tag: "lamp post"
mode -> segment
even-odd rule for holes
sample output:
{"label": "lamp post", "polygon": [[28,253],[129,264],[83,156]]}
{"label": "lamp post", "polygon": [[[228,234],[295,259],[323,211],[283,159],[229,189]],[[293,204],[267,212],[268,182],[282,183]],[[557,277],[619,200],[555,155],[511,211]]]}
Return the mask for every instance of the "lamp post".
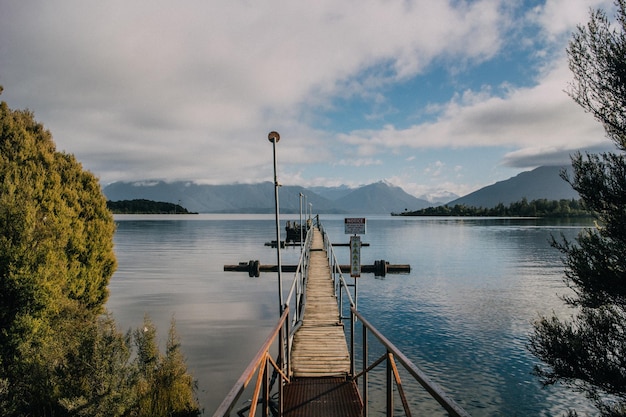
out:
{"label": "lamp post", "polygon": [[302,201],[304,194],[300,192],[299,194],[300,212],[300,222],[299,226],[300,248],[301,254],[303,250],[303,232],[302,213]]}
{"label": "lamp post", "polygon": [[279,303],[279,315],[282,316],[283,310],[282,278],[282,270],[280,246],[281,246],[279,216],[279,205],[278,188],[280,185],[277,180],[276,146],[276,144],[280,139],[279,132],[273,131],[268,134],[268,139],[273,145],[273,156],[274,178],[275,211],[277,257],[278,281]]}

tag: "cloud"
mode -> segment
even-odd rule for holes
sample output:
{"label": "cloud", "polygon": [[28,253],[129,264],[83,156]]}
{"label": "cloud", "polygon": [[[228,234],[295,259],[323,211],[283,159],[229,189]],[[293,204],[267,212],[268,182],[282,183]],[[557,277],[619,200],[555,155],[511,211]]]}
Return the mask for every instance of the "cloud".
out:
{"label": "cloud", "polygon": [[443,170],[446,168],[446,164],[440,161],[436,161],[435,163],[430,165],[424,171],[425,174],[430,176],[433,177],[437,177],[441,175]]}
{"label": "cloud", "polygon": [[0,20],[0,81],[5,87],[3,98],[15,107],[29,107],[51,129],[60,148],[76,154],[86,166],[107,180],[138,178],[145,176],[232,180],[267,176],[265,131],[282,128],[287,139],[281,147],[290,159],[300,163],[299,152],[313,155],[313,162],[328,155],[319,151],[328,135],[317,136],[317,129],[311,128],[306,116],[338,95],[369,94],[372,88],[412,77],[440,56],[465,60],[484,60],[498,51],[500,18],[497,1],[483,0],[469,3],[356,0],[342,2],[324,1],[303,3],[280,0],[261,2],[215,0],[210,2],[122,1],[87,3],[78,0],[61,2],[35,1],[3,2]]}
{"label": "cloud", "polygon": [[[59,149],[72,153],[106,183],[114,180],[163,179],[190,179],[211,183],[254,182],[272,179],[272,153],[266,132],[279,130],[278,161],[285,176],[306,183],[355,183],[346,169],[394,169],[398,161],[389,162],[390,155],[415,164],[415,150],[502,147],[502,163],[515,167],[582,148],[602,145],[602,130],[562,92],[569,77],[563,55],[552,55],[575,24],[586,21],[589,6],[605,5],[611,1],[549,0],[520,16],[520,7],[504,0],[446,1],[362,0],[299,2],[276,0],[257,2],[242,0],[183,1],[174,4],[163,0],[111,1],[101,2],[28,0],[17,2],[3,1],[0,16],[0,82],[5,88],[2,98],[15,108],[30,108],[53,134]],[[425,111],[435,117],[404,129],[385,118],[395,110],[407,111],[387,93],[396,86],[435,73],[459,74],[501,55],[513,41],[543,46],[544,68],[532,83],[458,89],[453,97],[440,101],[430,100]],[[348,114],[371,128],[352,131],[337,129],[319,113],[325,110],[333,117],[337,100],[364,100],[376,104],[360,114]],[[521,41],[516,36],[531,25],[541,33],[524,32]]]}
{"label": "cloud", "polygon": [[337,160],[337,165],[348,166],[354,166],[358,167],[362,166],[381,165],[382,161],[369,158],[361,158],[357,159],[342,159],[338,161]]}
{"label": "cloud", "polygon": [[532,168],[540,166],[563,166],[571,164],[571,158],[576,152],[587,153],[599,153],[615,151],[615,148],[610,142],[606,143],[577,149],[553,147],[548,146],[533,148],[526,148],[506,154],[503,160],[503,164],[507,166],[519,168]]}
{"label": "cloud", "polygon": [[613,0],[548,0],[544,4],[536,6],[528,13],[527,18],[538,24],[552,41],[561,37],[569,37],[576,26],[584,23],[588,20],[590,9],[596,9],[601,8],[605,10],[611,10],[613,7]]}
{"label": "cloud", "polygon": [[[380,130],[363,130],[340,135],[341,141],[361,149],[360,153],[371,155],[393,148],[412,148],[416,149],[490,147],[515,148],[504,158],[509,166],[527,167],[540,165],[541,161],[558,159],[564,163],[569,161],[568,155],[579,149],[597,148],[607,143],[601,126],[589,115],[584,112],[564,91],[570,78],[564,57],[552,68],[547,69],[534,86],[527,88],[512,88],[503,96],[494,95],[487,91],[467,91],[457,95],[445,105],[440,107],[440,113],[435,121],[414,125],[406,129],[398,129],[390,125]],[[537,155],[537,160],[533,161],[532,155]]]}

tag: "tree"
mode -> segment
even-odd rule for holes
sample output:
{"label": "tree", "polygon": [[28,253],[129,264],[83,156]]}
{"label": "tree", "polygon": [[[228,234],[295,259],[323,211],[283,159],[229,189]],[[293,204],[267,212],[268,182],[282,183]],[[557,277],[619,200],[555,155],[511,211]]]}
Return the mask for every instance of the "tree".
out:
{"label": "tree", "polygon": [[51,134],[27,111],[11,110],[5,102],[0,102],[0,378],[9,384],[5,399],[19,410],[40,414],[52,408],[62,387],[54,382],[54,366],[63,363],[66,355],[80,343],[78,339],[63,336],[71,329],[83,328],[103,312],[108,293],[107,286],[116,266],[113,245],[114,222],[96,178],[82,167],[72,155],[57,152]]}
{"label": "tree", "polygon": [[137,407],[137,375],[136,368],[131,361],[131,337],[129,332],[124,336],[117,329],[114,321],[109,314],[99,317],[94,323],[90,323],[78,335],[80,342],[75,350],[69,354],[65,366],[56,369],[60,375],[59,379],[63,381],[59,403],[69,415],[91,417],[104,417],[125,416],[131,414]]}
{"label": "tree", "polygon": [[590,20],[586,26],[579,26],[568,47],[569,67],[573,73],[575,79],[568,92],[574,101],[595,117],[603,126],[607,135],[616,145],[622,151],[626,150],[626,83],[626,3],[622,0],[615,0],[617,29],[613,28],[604,10],[596,10],[591,12]]}
{"label": "tree", "polygon": [[596,405],[602,414],[609,416],[626,415],[626,251],[626,163],[623,152],[626,148],[626,0],[616,0],[616,19],[618,28],[614,29],[603,10],[592,11],[587,26],[580,26],[570,42],[567,52],[574,79],[568,92],[575,101],[602,123],[608,138],[612,140],[621,152],[583,155],[578,153],[572,157],[573,176],[561,175],[580,193],[582,204],[596,215],[598,227],[581,232],[574,242],[553,239],[552,244],[564,254],[565,282],[572,290],[572,296],[563,297],[565,303],[576,309],[569,321],[554,317],[541,317],[534,325],[534,333],[530,336],[529,350],[545,364],[534,369],[545,384],[564,383],[586,394]]}
{"label": "tree", "polygon": [[[114,220],[96,177],[84,169],[74,156],[56,151],[51,134],[36,122],[31,112],[10,109],[5,102],[0,102],[0,416],[140,416],[144,415],[183,416],[198,416],[199,407],[194,397],[195,384],[187,372],[173,322],[165,360],[160,354],[155,339],[156,329],[148,322],[143,326],[151,331],[137,342],[137,354],[133,355],[132,334],[123,335],[118,331],[112,318],[106,313],[107,287],[116,265],[113,249]],[[153,404],[159,404],[158,413],[145,412],[154,409]]]}
{"label": "tree", "polygon": [[193,417],[200,414],[198,403],[194,396],[195,384],[192,377],[187,371],[185,362],[180,347],[180,341],[175,329],[175,323],[173,319],[169,330],[165,356],[160,353],[156,339],[156,328],[146,315],[143,327],[134,331],[134,337],[138,352],[137,363],[139,382],[137,386],[139,402],[139,416],[154,417]]}

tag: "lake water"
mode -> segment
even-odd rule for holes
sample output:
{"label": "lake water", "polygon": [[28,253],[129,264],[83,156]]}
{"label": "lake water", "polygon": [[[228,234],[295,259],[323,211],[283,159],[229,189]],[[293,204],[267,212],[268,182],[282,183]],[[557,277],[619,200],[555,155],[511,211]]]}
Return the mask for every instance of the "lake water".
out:
{"label": "lake water", "polygon": [[[531,372],[537,360],[525,349],[533,321],[541,314],[571,315],[558,296],[568,293],[562,281],[561,254],[549,245],[550,235],[574,238],[585,224],[527,219],[419,218],[377,216],[367,218],[367,233],[361,238],[371,246],[362,248],[362,264],[373,264],[375,260],[385,259],[393,264],[411,264],[411,273],[376,277],[365,273],[358,281],[358,309],[399,348],[473,416],[560,416],[573,407],[582,416],[594,412],[585,399],[560,387],[543,388]],[[261,273],[260,278],[251,278],[245,273],[223,271],[223,265],[258,259],[263,264],[276,264],[276,250],[263,244],[275,238],[274,215],[226,215],[202,214],[183,216],[117,216],[115,241],[118,269],[111,281],[108,305],[122,330],[141,325],[144,315],[148,314],[159,330],[163,350],[170,321],[174,316],[189,369],[198,381],[198,396],[206,415],[211,415],[252,358],[279,316],[276,273]],[[347,243],[349,238],[344,233],[343,216],[321,215],[321,220],[333,242]],[[300,248],[287,248],[282,251],[282,264],[297,264]],[[349,264],[348,249],[339,247],[336,251],[341,263]],[[284,274],[283,289],[287,292],[292,274]],[[281,216],[282,228],[285,220],[297,220],[299,216]]]}

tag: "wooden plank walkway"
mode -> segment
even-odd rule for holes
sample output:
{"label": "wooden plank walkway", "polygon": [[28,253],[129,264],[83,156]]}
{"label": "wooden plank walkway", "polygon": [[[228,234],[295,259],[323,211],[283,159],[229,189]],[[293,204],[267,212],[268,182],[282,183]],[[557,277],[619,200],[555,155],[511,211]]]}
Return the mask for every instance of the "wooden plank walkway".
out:
{"label": "wooden plank walkway", "polygon": [[326,251],[323,246],[323,238],[319,229],[314,228],[306,289],[306,302],[303,323],[294,336],[291,354],[291,367],[294,379],[284,387],[284,417],[358,417],[362,416],[362,401],[355,382],[348,378],[350,371],[350,359],[343,326],[339,319],[339,312]]}
{"label": "wooden plank walkway", "polygon": [[350,360],[343,326],[339,320],[339,313],[326,252],[323,247],[323,239],[320,231],[316,227],[313,237],[306,290],[306,302],[303,323],[294,336],[291,354],[291,367],[294,377],[312,377],[347,376],[350,371]]}

